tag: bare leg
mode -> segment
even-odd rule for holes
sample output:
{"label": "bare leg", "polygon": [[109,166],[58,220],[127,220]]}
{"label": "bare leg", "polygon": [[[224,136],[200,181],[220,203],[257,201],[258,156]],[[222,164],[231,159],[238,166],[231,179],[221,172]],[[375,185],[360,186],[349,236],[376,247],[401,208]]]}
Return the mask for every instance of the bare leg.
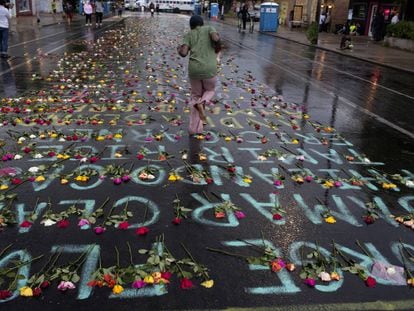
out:
{"label": "bare leg", "polygon": [[196,80],[190,79],[191,89],[190,113],[189,132],[191,134],[201,133],[203,130],[203,124],[198,107],[203,91],[202,85],[202,81],[200,80]]}

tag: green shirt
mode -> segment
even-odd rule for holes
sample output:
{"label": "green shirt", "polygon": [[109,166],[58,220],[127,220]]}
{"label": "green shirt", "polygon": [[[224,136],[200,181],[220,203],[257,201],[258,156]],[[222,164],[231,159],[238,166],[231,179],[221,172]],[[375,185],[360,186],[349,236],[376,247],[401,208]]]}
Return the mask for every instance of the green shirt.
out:
{"label": "green shirt", "polygon": [[210,35],[211,33],[215,33],[217,31],[211,26],[199,26],[187,33],[184,37],[183,44],[187,45],[190,50],[188,72],[189,70],[189,77],[193,79],[207,79],[215,77],[217,74],[217,62],[216,55]]}

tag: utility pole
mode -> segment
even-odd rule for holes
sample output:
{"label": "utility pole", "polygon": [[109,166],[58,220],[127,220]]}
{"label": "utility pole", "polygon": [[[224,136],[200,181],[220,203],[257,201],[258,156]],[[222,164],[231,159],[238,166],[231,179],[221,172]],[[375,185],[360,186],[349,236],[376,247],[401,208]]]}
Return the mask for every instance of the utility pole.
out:
{"label": "utility pole", "polygon": [[316,8],[315,21],[317,24],[319,28],[319,22],[321,11],[321,0],[316,0]]}

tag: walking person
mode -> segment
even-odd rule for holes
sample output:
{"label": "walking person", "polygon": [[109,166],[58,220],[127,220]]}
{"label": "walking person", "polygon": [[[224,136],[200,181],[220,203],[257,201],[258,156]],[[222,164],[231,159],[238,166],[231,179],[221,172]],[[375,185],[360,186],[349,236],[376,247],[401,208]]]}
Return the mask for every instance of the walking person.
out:
{"label": "walking person", "polygon": [[96,27],[101,27],[102,23],[103,15],[104,10],[103,5],[101,0],[96,0],[95,5],[95,13],[96,23]]}
{"label": "walking person", "polygon": [[384,15],[382,10],[378,12],[374,18],[371,27],[372,25],[372,31],[374,40],[376,41],[380,41],[384,38],[385,20]]}
{"label": "walking person", "polygon": [[6,59],[10,57],[7,52],[8,50],[8,38],[11,15],[11,14],[9,6],[6,4],[5,0],[0,0],[0,56],[2,59]]}
{"label": "walking person", "polygon": [[93,8],[90,2],[88,1],[86,1],[83,5],[83,9],[86,19],[86,26],[91,26],[92,24],[92,18]]}
{"label": "walking person", "polygon": [[74,10],[73,6],[70,1],[66,1],[64,9],[67,21],[69,25],[70,25],[73,19],[73,14]]}
{"label": "walking person", "polygon": [[220,37],[216,30],[211,26],[205,26],[201,16],[195,15],[190,18],[190,31],[186,33],[183,40],[183,44],[178,47],[177,50],[180,56],[185,57],[189,54],[189,59],[188,72],[190,81],[191,91],[189,133],[192,134],[202,133],[203,127],[206,123],[205,106],[213,97],[215,92],[217,69],[217,59],[216,55],[220,50]]}
{"label": "walking person", "polygon": [[123,4],[120,2],[117,3],[118,13],[118,17],[122,17],[123,8]]}
{"label": "walking person", "polygon": [[250,15],[249,16],[248,8],[246,4],[244,4],[242,8],[238,13],[238,18],[241,18],[242,20],[243,31],[244,30],[246,30],[246,24],[248,19]]}
{"label": "walking person", "polygon": [[153,2],[151,2],[149,6],[149,11],[150,9],[151,15],[153,18],[154,14],[155,7]]}

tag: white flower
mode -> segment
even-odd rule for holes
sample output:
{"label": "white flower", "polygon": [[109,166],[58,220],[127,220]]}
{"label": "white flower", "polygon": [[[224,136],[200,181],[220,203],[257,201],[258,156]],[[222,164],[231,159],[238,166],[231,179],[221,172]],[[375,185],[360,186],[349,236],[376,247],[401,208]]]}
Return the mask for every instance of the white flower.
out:
{"label": "white flower", "polygon": [[31,139],[35,139],[36,137],[36,135],[32,134],[28,137]]}
{"label": "white flower", "polygon": [[371,163],[371,161],[366,157],[364,157],[363,160],[363,162],[367,163]]}
{"label": "white flower", "polygon": [[18,140],[18,142],[22,142],[26,140],[26,138],[24,137],[19,137]]}
{"label": "white flower", "polygon": [[36,173],[40,170],[39,167],[35,167],[37,166],[33,167],[31,167],[27,170],[31,173]]}
{"label": "white flower", "polygon": [[387,274],[390,275],[394,275],[396,272],[395,267],[391,266],[392,267],[387,267],[386,270]]}
{"label": "white flower", "polygon": [[38,159],[44,158],[43,157],[43,155],[39,153],[38,153],[34,155],[33,158]]}
{"label": "white flower", "polygon": [[155,178],[155,176],[151,174],[148,174],[147,179],[151,180]]}
{"label": "white flower", "polygon": [[14,157],[14,160],[18,160],[23,158],[22,155],[18,154],[17,153]]}
{"label": "white flower", "polygon": [[182,154],[182,157],[180,157],[184,160],[186,160],[188,158],[188,154],[186,153]]}
{"label": "white flower", "polygon": [[262,161],[268,160],[267,159],[267,157],[263,156],[264,155],[259,155],[257,159],[257,160]]}
{"label": "white flower", "polygon": [[414,188],[414,181],[409,180],[408,179],[405,183],[406,186],[410,188]]}
{"label": "white flower", "polygon": [[283,156],[279,156],[281,157],[278,157],[279,162],[280,161],[284,161],[286,158]]}
{"label": "white flower", "polygon": [[56,222],[50,219],[45,219],[47,220],[42,220],[41,223],[42,224],[46,227],[52,226],[52,225],[56,224]]}
{"label": "white flower", "polygon": [[327,282],[331,281],[331,277],[329,273],[322,271],[321,273],[320,271],[319,277],[322,281]]}
{"label": "white flower", "polygon": [[58,141],[61,142],[65,142],[66,141],[64,137],[61,137],[61,139],[60,137]]}
{"label": "white flower", "polygon": [[82,163],[86,163],[88,159],[87,157],[84,157],[80,159],[81,164]]}

